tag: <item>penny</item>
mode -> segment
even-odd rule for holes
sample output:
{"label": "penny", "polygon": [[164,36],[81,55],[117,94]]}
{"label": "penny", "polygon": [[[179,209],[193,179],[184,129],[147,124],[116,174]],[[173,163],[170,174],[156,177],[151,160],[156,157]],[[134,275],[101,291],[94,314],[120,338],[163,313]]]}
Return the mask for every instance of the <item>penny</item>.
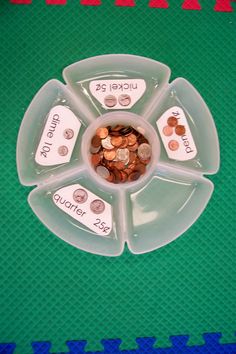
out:
{"label": "penny", "polygon": [[133,152],[129,152],[129,163],[133,163],[135,160],[137,155],[135,155],[137,154]]}
{"label": "penny", "polygon": [[135,170],[139,171],[141,174],[144,174],[146,170],[146,166],[144,164],[140,163],[136,165]]}
{"label": "penny", "polygon": [[124,162],[120,161],[116,161],[118,162],[114,162],[114,167],[118,169],[118,170],[122,170],[126,167],[125,166]]}
{"label": "penny", "polygon": [[126,148],[128,144],[128,138],[124,136],[122,136],[122,144],[118,147],[121,148]]}
{"label": "penny", "polygon": [[128,106],[131,102],[131,97],[127,94],[122,94],[118,97],[118,101],[121,106]]}
{"label": "penny", "polygon": [[164,126],[163,130],[162,130],[164,135],[167,136],[171,136],[173,133],[173,128],[172,127],[167,125],[168,126]]}
{"label": "penny", "polygon": [[98,199],[93,200],[90,204],[90,208],[93,213],[97,214],[101,214],[105,209],[105,204],[102,200]]}
{"label": "penny", "polygon": [[61,146],[58,148],[58,154],[61,156],[66,156],[68,154],[68,150],[67,146],[63,146],[65,145]]}
{"label": "penny", "polygon": [[99,127],[101,128],[97,128],[96,133],[97,136],[101,139],[103,139],[107,137],[108,135],[108,129],[104,127]]}
{"label": "penny", "polygon": [[121,136],[112,136],[111,139],[111,144],[116,147],[118,147],[122,144],[123,140]]}
{"label": "penny", "polygon": [[131,133],[127,138],[128,138],[128,143],[129,147],[130,145],[134,145],[137,141],[137,139],[136,135]]}
{"label": "penny", "polygon": [[65,129],[63,133],[64,138],[68,140],[73,138],[74,134],[74,131],[72,129],[68,128],[69,129]]}
{"label": "penny", "polygon": [[170,116],[167,120],[167,124],[171,127],[175,127],[178,123],[178,119],[176,117],[172,116]]}
{"label": "penny", "polygon": [[114,150],[105,150],[104,153],[104,158],[109,161],[111,161],[115,158],[116,154],[116,151]]}
{"label": "penny", "polygon": [[91,155],[91,161],[94,166],[98,165],[99,164],[101,160],[101,157],[98,153],[96,154]]}
{"label": "penny", "polygon": [[96,171],[100,177],[105,178],[103,179],[107,179],[110,175],[110,172],[109,171],[105,166],[99,165],[98,167],[97,165]]}
{"label": "penny", "polygon": [[138,171],[134,171],[128,176],[128,180],[131,181],[136,181],[141,175],[142,174]]}
{"label": "penny", "polygon": [[175,131],[176,135],[177,135],[181,136],[185,134],[186,130],[184,126],[185,125],[178,125],[175,127]]}
{"label": "penny", "polygon": [[91,141],[91,145],[96,148],[101,146],[101,139],[98,137],[100,136],[94,135]]}
{"label": "penny", "polygon": [[128,174],[123,170],[120,171],[121,175],[121,183],[122,183],[126,182],[128,178]]}
{"label": "penny", "polygon": [[114,147],[111,143],[111,137],[109,134],[106,138],[101,140],[102,147],[108,150],[113,149]]}
{"label": "penny", "polygon": [[132,152],[137,150],[139,146],[140,145],[136,142],[134,145],[128,146],[129,151],[133,151]]}
{"label": "penny", "polygon": [[178,150],[179,146],[179,145],[178,141],[174,140],[170,140],[168,144],[169,149],[173,151],[174,151]]}
{"label": "penny", "polygon": [[126,136],[130,134],[131,132],[132,134],[133,128],[130,126],[126,126],[128,127],[124,127],[120,130],[120,134]]}
{"label": "penny", "polygon": [[151,154],[151,147],[150,145],[146,143],[142,143],[138,148],[138,154],[139,158],[143,160],[148,160],[146,159],[150,158]]}
{"label": "penny", "polygon": [[117,104],[117,100],[115,96],[113,95],[107,95],[106,97],[105,95],[104,101],[105,105],[110,108],[113,107]]}
{"label": "penny", "polygon": [[73,194],[73,197],[74,201],[80,204],[81,204],[87,201],[88,197],[88,196],[87,192],[83,189],[79,188],[80,189],[75,190]]}

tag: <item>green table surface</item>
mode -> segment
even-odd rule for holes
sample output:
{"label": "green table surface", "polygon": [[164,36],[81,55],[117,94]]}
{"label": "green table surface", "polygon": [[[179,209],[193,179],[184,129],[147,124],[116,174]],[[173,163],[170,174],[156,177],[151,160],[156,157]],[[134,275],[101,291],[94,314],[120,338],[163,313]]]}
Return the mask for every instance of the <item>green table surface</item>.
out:
{"label": "green table surface", "polygon": [[[16,353],[32,353],[31,342],[39,340],[52,341],[54,351],[66,351],[65,340],[87,339],[89,344],[87,349],[101,349],[99,341],[104,338],[119,338],[123,340],[122,348],[135,348],[135,338],[143,336],[157,336],[160,345],[169,345],[169,335],[190,334],[190,344],[202,343],[202,332],[222,332],[222,342],[234,342],[233,333],[235,329],[235,254],[236,232],[235,223],[236,127],[235,122],[236,86],[236,2],[231,2],[234,12],[213,12],[215,0],[201,1],[202,11],[189,11],[181,9],[181,1],[169,0],[169,9],[150,8],[147,1],[137,1],[135,7],[116,7],[113,1],[104,0],[101,6],[83,6],[76,0],[68,0],[66,6],[49,6],[42,0],[35,0],[29,5],[14,5],[5,0],[0,0],[0,81],[1,159],[0,218],[1,227],[0,240],[0,343],[9,342],[17,343]],[[126,249],[122,256],[115,258],[102,257],[86,253],[70,246],[52,234],[34,215],[26,201],[30,188],[21,186],[17,176],[15,157],[17,135],[24,113],[36,92],[49,79],[56,78],[62,81],[62,69],[73,62],[89,57],[108,53],[127,53],[149,57],[167,64],[172,70],[171,80],[181,76],[190,81],[203,96],[213,115],[219,135],[221,154],[221,169],[216,175],[209,177],[215,185],[215,191],[205,211],[198,220],[184,235],[165,247],[145,255],[135,256]]]}

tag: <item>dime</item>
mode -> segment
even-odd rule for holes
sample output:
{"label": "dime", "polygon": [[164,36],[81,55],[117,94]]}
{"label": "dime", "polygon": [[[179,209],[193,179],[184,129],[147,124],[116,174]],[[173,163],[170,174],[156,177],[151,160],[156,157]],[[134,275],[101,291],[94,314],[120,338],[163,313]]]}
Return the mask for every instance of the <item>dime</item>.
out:
{"label": "dime", "polygon": [[138,155],[140,159],[145,160],[149,159],[151,156],[151,147],[150,145],[146,143],[142,143],[138,148]]}
{"label": "dime", "polygon": [[109,134],[106,138],[101,140],[102,147],[108,150],[113,149],[114,147],[111,143],[111,137]]}
{"label": "dime", "polygon": [[116,157],[118,161],[127,161],[128,158],[129,160],[129,154],[130,154],[128,149],[126,148],[122,149],[120,148],[116,150]]}
{"label": "dime", "polygon": [[90,208],[93,213],[97,214],[101,214],[105,209],[105,204],[102,200],[98,199],[93,200],[90,204]]}
{"label": "dime", "polygon": [[109,171],[106,167],[102,165],[98,165],[96,168],[96,172],[97,172],[99,176],[105,179],[106,179],[110,176],[110,172]]}
{"label": "dime", "polygon": [[58,154],[61,156],[66,156],[68,154],[68,150],[67,146],[63,146],[65,145],[61,146],[58,148]]}
{"label": "dime", "polygon": [[72,129],[68,128],[69,129],[65,129],[63,133],[64,138],[68,140],[73,138],[74,134],[74,131]]}
{"label": "dime", "polygon": [[74,201],[80,204],[84,203],[88,199],[88,195],[86,191],[85,190],[80,188],[80,189],[75,190],[73,194],[73,197]]}

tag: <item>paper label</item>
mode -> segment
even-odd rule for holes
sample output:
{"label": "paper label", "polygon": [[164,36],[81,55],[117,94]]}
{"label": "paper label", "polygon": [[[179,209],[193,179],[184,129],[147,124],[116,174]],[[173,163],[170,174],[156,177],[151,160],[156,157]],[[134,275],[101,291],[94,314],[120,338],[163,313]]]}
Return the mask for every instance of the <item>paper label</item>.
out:
{"label": "paper label", "polygon": [[95,80],[90,82],[89,87],[90,91],[94,97],[98,100],[105,109],[128,109],[132,107],[143,95],[146,89],[146,82],[142,79],[117,79],[113,80]]}
{"label": "paper label", "polygon": [[40,165],[47,166],[61,164],[69,162],[71,157],[76,140],[80,129],[81,123],[75,115],[70,109],[66,107],[61,105],[57,105],[50,110],[36,153],[35,157],[35,161]]}
{"label": "paper label", "polygon": [[169,109],[160,117],[156,123],[164,146],[169,158],[181,161],[189,160],[194,158],[197,153],[197,149],[194,142],[187,120],[183,110],[179,106],[174,106]]}
{"label": "paper label", "polygon": [[75,219],[96,233],[96,234],[106,236],[110,234],[112,227],[112,210],[111,205],[79,184],[74,184],[69,186],[62,188],[56,191],[53,195],[53,201],[56,206]]}

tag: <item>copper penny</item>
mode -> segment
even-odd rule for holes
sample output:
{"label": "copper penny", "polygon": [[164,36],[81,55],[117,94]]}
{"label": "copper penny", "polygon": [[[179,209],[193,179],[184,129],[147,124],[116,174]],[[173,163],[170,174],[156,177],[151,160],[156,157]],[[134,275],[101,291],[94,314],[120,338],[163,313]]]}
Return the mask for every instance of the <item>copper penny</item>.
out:
{"label": "copper penny", "polygon": [[108,135],[108,129],[104,127],[99,127],[101,128],[97,128],[96,133],[97,136],[101,139],[103,139],[107,137]]}
{"label": "copper penny", "polygon": [[134,171],[128,176],[128,180],[130,181],[134,181],[138,180],[141,175],[142,174],[138,171]]}
{"label": "copper penny", "polygon": [[174,140],[170,140],[168,144],[169,149],[173,151],[174,151],[178,150],[179,146],[179,145],[178,141]]}
{"label": "copper penny", "polygon": [[137,140],[137,138],[135,134],[131,133],[131,134],[127,136],[128,140],[128,145],[130,146],[135,144]]}
{"label": "copper penny", "polygon": [[115,158],[116,154],[116,151],[114,150],[105,150],[104,153],[104,158],[109,161],[111,161]]}
{"label": "copper penny", "polygon": [[175,127],[178,123],[178,119],[176,117],[172,116],[170,116],[167,120],[167,124],[171,127]]}
{"label": "copper penny", "polygon": [[140,163],[138,165],[137,163],[135,170],[139,171],[141,174],[144,174],[146,170],[146,166],[144,164]]}
{"label": "copper penny", "polygon": [[128,146],[129,151],[132,151],[133,152],[137,150],[139,146],[140,145],[136,142],[134,145]]}
{"label": "copper penny", "polygon": [[91,141],[91,145],[96,148],[101,146],[101,139],[96,135],[94,135]]}
{"label": "copper penny", "polygon": [[163,130],[162,130],[164,135],[167,136],[171,136],[173,133],[173,127],[172,127],[168,125],[166,126],[164,126]]}
{"label": "copper penny", "polygon": [[135,154],[137,153],[131,152],[129,154],[129,163],[131,163],[135,161],[137,155]]}
{"label": "copper penny", "polygon": [[175,133],[180,136],[184,135],[186,131],[185,126],[183,125],[177,125],[175,128]]}
{"label": "copper penny", "polygon": [[128,143],[128,138],[124,136],[122,136],[122,143],[119,147],[120,149],[125,148],[127,147]]}
{"label": "copper penny", "polygon": [[114,162],[114,167],[118,169],[118,170],[122,170],[126,167],[125,166],[124,162],[120,161],[116,161],[118,162]]}
{"label": "copper penny", "polygon": [[111,139],[111,144],[115,147],[120,147],[120,145],[121,145],[123,141],[122,136],[112,136]]}
{"label": "copper penny", "polygon": [[121,183],[122,183],[126,182],[128,178],[128,174],[123,170],[120,171],[121,175]]}
{"label": "copper penny", "polygon": [[96,166],[100,163],[101,159],[100,155],[98,153],[96,154],[92,154],[91,157],[91,163],[95,166]]}
{"label": "copper penny", "polygon": [[141,163],[145,165],[148,165],[149,164],[151,159],[150,158],[146,160],[140,160]]}

